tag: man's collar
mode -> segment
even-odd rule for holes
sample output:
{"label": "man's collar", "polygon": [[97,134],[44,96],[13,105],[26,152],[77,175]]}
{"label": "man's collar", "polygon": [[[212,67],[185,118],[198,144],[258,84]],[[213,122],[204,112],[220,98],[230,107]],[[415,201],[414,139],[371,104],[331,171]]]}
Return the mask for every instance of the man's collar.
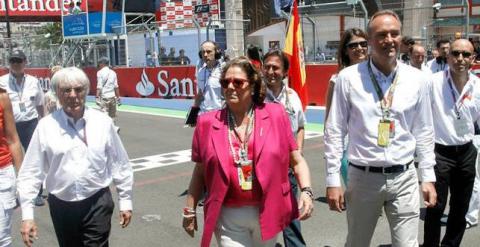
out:
{"label": "man's collar", "polygon": [[369,59],[369,62],[371,66],[372,70],[372,71],[374,74],[374,75],[383,77],[388,78],[393,77],[391,76],[395,75],[398,70],[399,66],[399,62],[397,60],[396,65],[396,67],[394,69],[388,76],[384,74],[377,68],[373,62],[373,59]]}
{"label": "man's collar", "polygon": [[[65,125],[69,125],[69,122],[75,125],[75,122],[73,118],[67,115],[65,111],[62,108],[60,111],[60,114],[62,121]],[[89,116],[89,110],[87,106],[84,106],[84,110],[83,115],[81,118],[77,120],[77,122],[81,120],[82,118],[85,122],[85,124],[88,120]]]}
{"label": "man's collar", "polygon": [[[14,76],[14,75],[10,70],[9,72],[10,78],[16,80],[16,76]],[[27,77],[26,76],[25,72],[24,74],[23,72],[23,78]]]}
{"label": "man's collar", "polygon": [[285,84],[284,84],[282,80],[281,84],[282,83],[281,89],[279,94],[277,95],[279,96],[275,96],[272,90],[270,90],[267,86],[267,96],[272,100],[276,102],[280,102],[282,94],[285,92],[286,88]]}
{"label": "man's collar", "polygon": [[[469,71],[467,73],[467,80],[464,87],[465,87],[470,84],[475,84],[475,78],[477,78],[472,72],[470,68]],[[451,75],[452,75],[451,68],[445,70],[445,75],[446,79],[452,81],[453,84],[453,79]]]}

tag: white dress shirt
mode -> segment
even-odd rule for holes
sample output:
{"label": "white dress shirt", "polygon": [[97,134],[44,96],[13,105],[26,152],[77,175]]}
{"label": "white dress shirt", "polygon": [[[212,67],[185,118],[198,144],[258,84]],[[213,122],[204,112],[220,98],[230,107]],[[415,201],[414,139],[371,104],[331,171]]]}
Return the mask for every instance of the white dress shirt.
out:
{"label": "white dress shirt", "polygon": [[27,74],[24,74],[23,81],[19,84],[14,76],[9,73],[0,77],[0,87],[6,89],[10,99],[12,105],[15,122],[23,122],[32,120],[38,118],[37,106],[42,106],[44,102],[44,94],[40,84],[37,78]]}
{"label": "white dress shirt", "polygon": [[132,210],[131,196],[132,198],[133,172],[126,152],[111,119],[100,111],[86,107],[83,118],[73,124],[73,119],[69,118],[63,110],[58,110],[41,119],[33,135],[18,176],[18,189],[22,210],[22,219],[33,219],[34,200],[37,195],[42,182],[46,180],[46,189],[52,194],[64,201],[81,201],[93,195],[101,189],[109,186],[113,180],[119,195],[119,210]]}
{"label": "white dress shirt", "polygon": [[299,127],[300,128],[304,128],[305,124],[306,124],[306,120],[301,101],[297,93],[291,88],[287,88],[284,84],[280,93],[276,98],[273,93],[270,89],[267,89],[267,93],[266,102],[271,102],[278,103],[282,104],[285,108],[288,114],[293,134],[296,138]]}
{"label": "white dress shirt", "polygon": [[[474,121],[480,124],[480,79],[472,73],[469,74],[469,79],[461,92],[458,92],[450,76],[450,71],[448,70],[441,73],[437,73],[433,75],[431,99],[432,97],[432,109],[434,120],[435,142],[444,145],[462,145],[471,141],[474,136]],[[455,126],[455,121],[462,121],[465,125],[465,133],[457,133]],[[457,115],[455,109],[454,104],[456,104],[460,116],[460,120],[457,119]],[[455,95],[456,103],[454,100],[452,93]]]}
{"label": "white dress shirt", "polygon": [[436,59],[435,58],[427,62],[426,66],[429,68],[432,74],[435,73],[446,70],[450,69],[449,68],[448,63],[444,62],[438,63]]}
{"label": "white dress shirt", "polygon": [[427,79],[422,72],[410,66],[397,62],[397,68],[387,77],[372,65],[372,70],[385,96],[391,84],[395,73],[399,76],[390,111],[390,118],[395,122],[395,136],[389,140],[390,144],[386,147],[382,147],[377,144],[378,126],[382,113],[379,100],[368,72],[368,61],[360,63],[343,69],[339,74],[336,82],[330,111],[325,130],[325,152],[327,176],[327,187],[341,187],[340,176],[340,170],[342,153],[344,146],[344,138],[348,133],[350,140],[347,148],[348,160],[357,165],[382,167],[409,163],[413,158],[415,152],[418,156],[420,177],[424,182],[435,181],[435,176],[433,168],[435,164],[433,123],[430,102]]}
{"label": "white dress shirt", "polygon": [[118,85],[117,76],[116,72],[112,70],[107,66],[105,66],[97,72],[97,90],[101,90],[101,98],[112,98],[116,96],[115,93],[115,89],[119,87]]}
{"label": "white dress shirt", "polygon": [[220,81],[222,66],[218,61],[214,68],[210,69],[206,66],[206,63],[202,64],[204,65],[198,69],[196,74],[197,82],[197,91],[203,92],[203,99],[200,104],[200,113],[221,109],[223,106],[224,98],[222,94],[222,88],[220,84]]}

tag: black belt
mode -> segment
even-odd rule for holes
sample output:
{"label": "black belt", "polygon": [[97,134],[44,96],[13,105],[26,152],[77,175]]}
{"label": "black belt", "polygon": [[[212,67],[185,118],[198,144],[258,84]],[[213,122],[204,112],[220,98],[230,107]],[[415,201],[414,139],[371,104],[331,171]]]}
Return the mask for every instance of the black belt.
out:
{"label": "black belt", "polygon": [[467,143],[459,145],[444,145],[437,143],[435,143],[435,151],[438,152],[463,152],[467,151],[474,146],[472,141],[467,142]]}
{"label": "black belt", "polygon": [[410,165],[413,161],[414,160],[412,160],[407,163],[403,165],[396,165],[384,167],[365,166],[357,165],[356,165],[350,162],[349,161],[349,165],[356,168],[361,170],[370,172],[375,173],[389,174],[396,173],[400,173],[405,171],[408,170]]}

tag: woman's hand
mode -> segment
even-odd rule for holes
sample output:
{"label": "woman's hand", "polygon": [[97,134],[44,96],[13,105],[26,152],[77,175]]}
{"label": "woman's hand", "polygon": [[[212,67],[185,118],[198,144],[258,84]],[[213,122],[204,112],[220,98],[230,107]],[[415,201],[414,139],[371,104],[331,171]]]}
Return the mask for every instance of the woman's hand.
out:
{"label": "woman's hand", "polygon": [[305,220],[311,217],[314,207],[313,202],[313,198],[305,191],[301,193],[298,204],[300,212],[299,220]]}
{"label": "woman's hand", "polygon": [[189,216],[184,216],[183,219],[183,227],[186,232],[193,238],[194,236],[194,232],[198,230],[197,223],[196,215],[191,215]]}

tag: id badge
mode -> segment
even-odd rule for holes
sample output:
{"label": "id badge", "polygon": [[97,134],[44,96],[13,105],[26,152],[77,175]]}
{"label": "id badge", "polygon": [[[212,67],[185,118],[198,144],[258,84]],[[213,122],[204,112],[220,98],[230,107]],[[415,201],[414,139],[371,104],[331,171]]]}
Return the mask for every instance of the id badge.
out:
{"label": "id badge", "polygon": [[245,165],[238,167],[238,172],[240,185],[241,189],[245,191],[252,190],[253,178],[253,167],[251,163],[249,165]]}
{"label": "id badge", "polygon": [[377,144],[381,147],[387,147],[389,143],[390,134],[391,122],[390,120],[383,120],[383,119],[379,121],[378,130],[378,135]]}
{"label": "id badge", "polygon": [[458,137],[462,137],[468,134],[469,130],[467,121],[463,119],[455,119],[454,122],[454,126],[456,133]]}
{"label": "id badge", "polygon": [[19,104],[19,108],[21,112],[26,112],[26,107],[24,102],[20,102]]}

